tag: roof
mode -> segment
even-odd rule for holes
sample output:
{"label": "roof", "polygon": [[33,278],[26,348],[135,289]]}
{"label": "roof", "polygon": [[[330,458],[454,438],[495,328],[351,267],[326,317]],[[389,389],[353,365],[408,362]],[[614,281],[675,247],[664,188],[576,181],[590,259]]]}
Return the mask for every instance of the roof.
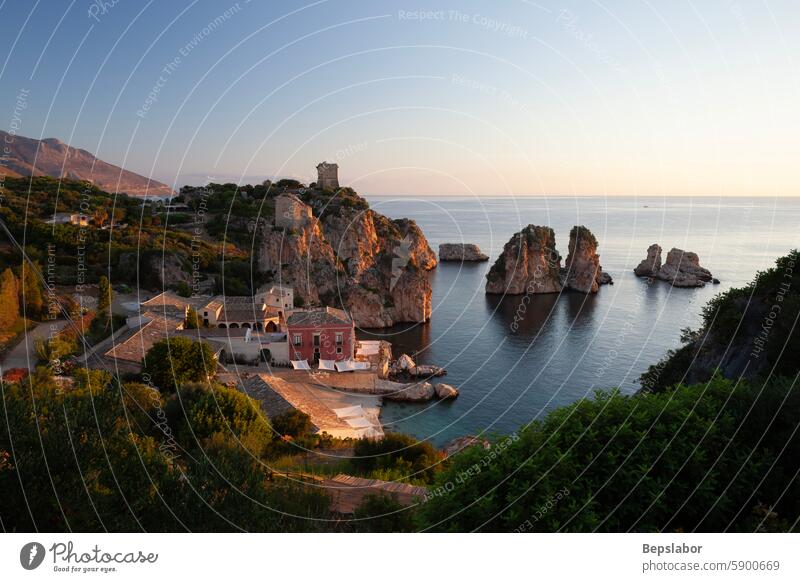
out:
{"label": "roof", "polygon": [[152,320],[145,324],[135,333],[123,341],[115,344],[104,355],[111,358],[140,363],[147,352],[154,344],[174,333],[183,323],[183,319],[160,315],[154,315]]}
{"label": "roof", "polygon": [[295,311],[287,318],[287,326],[311,326],[334,325],[352,325],[352,320],[348,314],[343,310],[330,307],[326,307],[322,309]]}
{"label": "roof", "polygon": [[184,336],[198,338],[230,338],[236,338],[245,337],[250,330],[249,328],[205,328],[201,327],[196,329],[185,329],[176,331],[178,334]]}
{"label": "roof", "polygon": [[325,389],[310,384],[290,382],[270,375],[262,374],[246,380],[244,384],[245,391],[248,395],[261,401],[263,410],[271,418],[281,415],[296,409],[309,415],[311,422],[319,432],[334,429],[341,430],[347,430],[352,429],[347,423],[339,418],[333,410],[324,404],[318,392]]}
{"label": "roof", "polygon": [[246,322],[280,317],[276,310],[272,309],[259,309],[251,307],[248,308],[243,306],[230,308],[225,306],[216,320],[220,322]]}
{"label": "roof", "polygon": [[324,161],[319,163],[316,167],[317,169],[321,167],[333,167],[338,168],[338,164],[336,163],[331,163]]}
{"label": "roof", "polygon": [[171,306],[185,311],[188,306],[195,307],[203,304],[210,298],[198,296],[186,298],[182,297],[171,291],[165,291],[141,303],[141,306],[163,312],[166,306]]}

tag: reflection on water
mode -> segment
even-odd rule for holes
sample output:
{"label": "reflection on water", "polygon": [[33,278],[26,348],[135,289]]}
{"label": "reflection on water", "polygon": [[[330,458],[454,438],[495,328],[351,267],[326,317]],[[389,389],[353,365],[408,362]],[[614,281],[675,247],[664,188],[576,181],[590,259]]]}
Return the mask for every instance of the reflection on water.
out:
{"label": "reflection on water", "polygon": [[[702,306],[717,293],[743,284],[785,252],[799,245],[800,201],[792,199],[766,203],[728,206],[723,202],[663,201],[643,211],[641,199],[481,199],[481,212],[475,212],[476,200],[438,199],[441,215],[405,202],[382,199],[379,210],[394,217],[406,216],[417,220],[435,250],[441,242],[469,242],[479,244],[484,252],[495,258],[509,237],[529,222],[550,224],[556,230],[558,249],[566,249],[569,229],[573,224],[587,224],[599,239],[601,263],[616,283],[590,296],[574,293],[503,297],[484,294],[485,276],[491,263],[443,263],[432,273],[433,313],[430,323],[399,326],[386,330],[359,331],[359,337],[392,341],[394,354],[410,353],[420,362],[444,366],[449,372],[443,380],[458,387],[462,393],[456,401],[419,404],[386,403],[381,417],[390,429],[405,431],[440,444],[458,435],[512,431],[558,406],[591,396],[595,389],[617,386],[629,394],[638,389],[637,377],[672,348],[678,347],[681,328],[699,326]],[[636,278],[632,272],[650,244],[657,241],[666,248],[677,246],[700,253],[701,261],[724,283],[699,289],[674,289],[666,283]],[[765,236],[755,236],[754,221],[766,221],[772,228]],[[727,225],[724,231],[717,230],[717,224]],[[470,233],[463,241],[459,233]]]}

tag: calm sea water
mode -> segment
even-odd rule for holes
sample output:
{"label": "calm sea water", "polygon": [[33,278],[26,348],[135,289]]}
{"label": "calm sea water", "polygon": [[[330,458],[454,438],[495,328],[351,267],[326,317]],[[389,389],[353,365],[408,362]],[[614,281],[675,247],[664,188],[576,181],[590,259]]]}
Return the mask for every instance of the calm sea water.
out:
{"label": "calm sea water", "polygon": [[[669,349],[679,346],[680,329],[699,326],[701,308],[714,294],[751,281],[757,271],[771,266],[777,257],[800,245],[800,199],[535,197],[425,198],[368,196],[372,208],[393,218],[408,217],[416,220],[436,252],[441,242],[476,242],[491,258],[488,263],[468,264],[442,263],[432,272],[433,312],[430,323],[395,327],[377,334],[359,330],[360,338],[382,337],[394,343],[394,354],[411,353],[418,362],[442,365],[449,371],[443,380],[458,387],[461,393],[457,401],[420,404],[386,403],[381,417],[386,426],[440,444],[459,435],[510,432],[555,407],[592,395],[597,388],[618,387],[629,393],[637,390],[636,378]],[[535,296],[524,306],[518,296],[502,298],[484,295],[485,274],[511,235],[528,224],[549,225],[556,231],[558,251],[566,258],[570,227],[576,224],[586,225],[597,236],[602,267],[613,276],[615,284],[592,296],[573,293]],[[649,285],[631,272],[655,241],[666,251],[673,247],[698,252],[702,264],[722,282],[699,289],[675,289],[660,280]]]}

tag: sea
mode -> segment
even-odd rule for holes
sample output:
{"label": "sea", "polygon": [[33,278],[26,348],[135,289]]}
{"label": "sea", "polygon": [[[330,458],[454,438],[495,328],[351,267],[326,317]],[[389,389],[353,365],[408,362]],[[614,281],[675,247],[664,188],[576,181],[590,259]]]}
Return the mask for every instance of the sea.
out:
{"label": "sea", "polygon": [[[477,243],[491,260],[481,263],[441,263],[429,274],[433,292],[432,316],[428,323],[399,325],[385,330],[357,330],[360,339],[386,339],[392,343],[394,355],[410,354],[416,362],[443,366],[448,374],[440,380],[455,386],[461,391],[458,399],[420,404],[386,402],[380,418],[386,429],[407,433],[439,446],[458,436],[510,434],[556,407],[594,396],[596,390],[618,388],[627,395],[637,392],[640,375],[680,343],[681,329],[700,327],[702,307],[716,294],[752,281],[758,271],[773,266],[775,259],[800,245],[800,198],[576,197],[447,197],[367,196],[373,209],[392,218],[414,218],[436,253],[441,242]],[[500,297],[484,294],[485,275],[509,238],[528,224],[552,226],[560,254],[566,259],[570,229],[575,225],[587,226],[598,238],[601,266],[615,281],[591,296],[568,291],[560,294]],[[673,288],[668,283],[637,278],[632,272],[652,243],[660,244],[665,255],[673,247],[695,252],[720,283],[696,289]]]}

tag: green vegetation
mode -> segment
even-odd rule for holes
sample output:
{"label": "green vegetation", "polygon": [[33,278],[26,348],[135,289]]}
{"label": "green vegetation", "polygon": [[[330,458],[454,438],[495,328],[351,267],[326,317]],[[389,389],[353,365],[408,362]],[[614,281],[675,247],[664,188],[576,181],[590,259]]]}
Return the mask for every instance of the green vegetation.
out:
{"label": "green vegetation", "polygon": [[707,385],[676,388],[661,394],[623,396],[616,392],[599,392],[593,400],[584,400],[557,410],[521,431],[518,436],[498,441],[489,452],[478,446],[459,454],[429,490],[432,498],[421,507],[420,526],[445,531],[685,531],[745,531],[790,529],[800,515],[800,484],[796,478],[800,456],[800,436],[794,433],[800,409],[800,395],[786,379],[765,386],[737,383],[717,377]]}
{"label": "green vegetation", "polygon": [[401,433],[387,433],[384,439],[378,441],[365,439],[357,441],[354,450],[353,466],[357,471],[368,474],[374,478],[378,478],[386,480],[401,480],[413,483],[419,483],[423,484],[432,482],[436,474],[440,469],[441,454],[428,442],[418,441],[412,437]]}
{"label": "green vegetation", "polygon": [[774,374],[791,376],[800,370],[800,361],[795,355],[800,352],[800,334],[796,328],[800,311],[800,257],[796,249],[778,259],[774,267],[758,274],[750,284],[741,288],[733,288],[713,298],[703,309],[703,325],[699,331],[684,330],[681,349],[670,351],[662,361],[652,366],[639,380],[644,390],[658,392],[678,383],[694,383],[706,381],[718,371],[728,378],[743,377],[753,379]]}
{"label": "green vegetation", "polygon": [[266,447],[271,439],[267,421],[261,416],[256,403],[234,390],[217,385],[207,391],[194,386],[168,397],[147,386],[134,383],[116,385],[105,372],[77,370],[71,390],[61,390],[46,370],[41,368],[21,383],[6,383],[0,409],[4,421],[0,429],[0,515],[6,531],[176,531],[315,531],[327,523],[318,519],[329,517],[329,500],[322,490],[275,479],[255,452]]}
{"label": "green vegetation", "polygon": [[101,276],[98,285],[98,298],[97,309],[99,313],[104,314],[102,313],[108,314],[110,311],[113,299],[113,292],[109,281],[106,276]]}
{"label": "green vegetation", "polygon": [[181,337],[170,337],[156,343],[148,350],[143,361],[143,372],[150,381],[163,392],[168,393],[174,392],[177,387],[188,382],[206,381],[216,372],[216,357],[208,344],[203,342],[194,342],[187,338]]}

